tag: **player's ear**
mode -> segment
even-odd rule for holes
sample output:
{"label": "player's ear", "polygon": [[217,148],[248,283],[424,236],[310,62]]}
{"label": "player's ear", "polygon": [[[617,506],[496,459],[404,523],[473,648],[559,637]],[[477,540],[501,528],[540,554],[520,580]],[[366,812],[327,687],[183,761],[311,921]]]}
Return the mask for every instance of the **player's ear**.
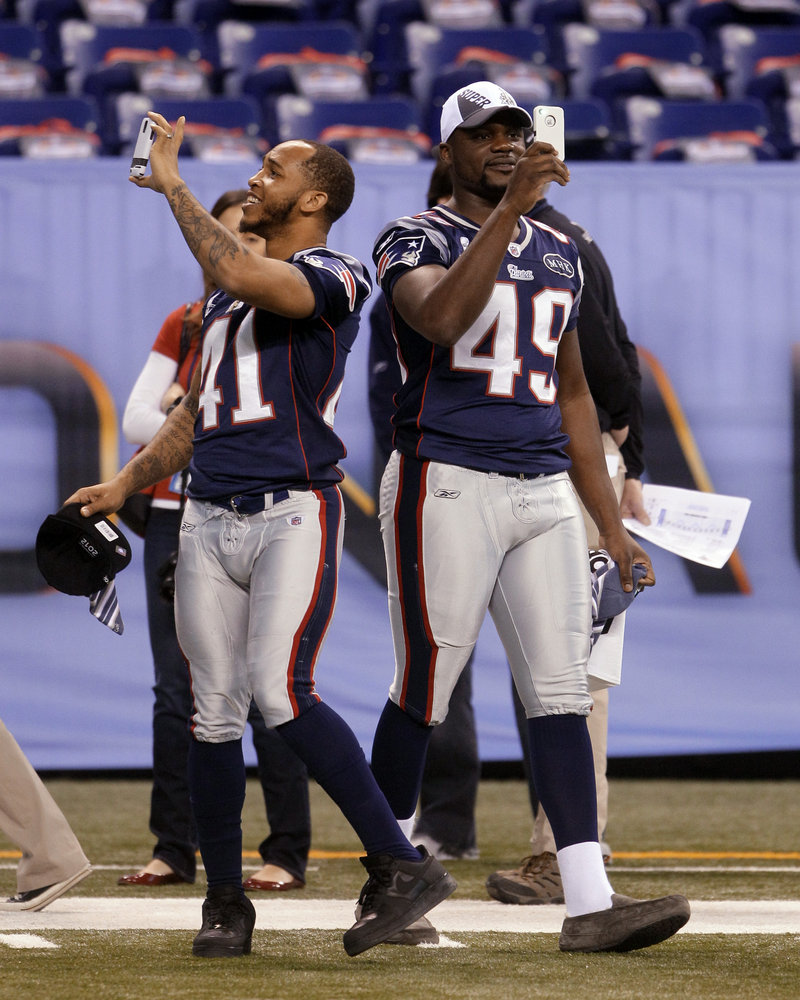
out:
{"label": "player's ear", "polygon": [[452,163],[451,153],[449,144],[445,142],[439,143],[439,156],[442,161],[448,164]]}
{"label": "player's ear", "polygon": [[328,194],[320,190],[309,189],[300,197],[300,206],[301,210],[309,214],[313,214],[322,210],[328,202]]}

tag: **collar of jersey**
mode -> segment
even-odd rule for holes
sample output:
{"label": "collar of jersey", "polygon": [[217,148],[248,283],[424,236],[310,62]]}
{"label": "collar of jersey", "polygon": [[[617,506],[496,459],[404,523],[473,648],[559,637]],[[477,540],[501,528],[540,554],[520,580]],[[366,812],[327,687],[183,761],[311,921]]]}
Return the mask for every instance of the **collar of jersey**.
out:
{"label": "collar of jersey", "polygon": [[[433,207],[430,211],[443,216],[450,221],[457,223],[460,227],[473,229],[476,233],[480,230],[480,226],[461,214],[441,205]],[[524,249],[530,241],[532,232],[531,225],[526,217],[520,215],[519,219],[520,229],[520,238],[514,242],[520,249]]]}

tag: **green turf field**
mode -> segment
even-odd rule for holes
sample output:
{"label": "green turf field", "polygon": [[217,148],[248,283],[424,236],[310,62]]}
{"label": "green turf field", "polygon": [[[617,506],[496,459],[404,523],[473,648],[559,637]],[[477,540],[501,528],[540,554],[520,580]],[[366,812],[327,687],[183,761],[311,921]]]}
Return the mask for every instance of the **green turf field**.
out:
{"label": "green turf field", "polygon": [[[311,929],[286,931],[255,929],[252,955],[242,959],[204,960],[191,957],[191,931],[37,930],[37,914],[29,914],[24,929],[0,930],[0,998],[131,1000],[382,1000],[562,998],[569,1000],[697,1000],[800,999],[800,926],[785,933],[690,934],[691,928],[656,948],[624,955],[566,955],[559,952],[555,933],[448,933],[453,947],[414,949],[380,946],[352,960],[343,952],[340,931]],[[692,900],[800,900],[800,782],[719,782],[615,780],[611,783],[608,839],[616,854],[609,874],[616,890],[636,897],[682,891]],[[74,892],[77,897],[140,898],[157,909],[160,899],[196,898],[198,923],[203,883],[152,890],[117,887],[117,876],[147,861],[153,844],[147,828],[148,782],[50,779],[47,784],[69,818],[96,870]],[[498,867],[512,867],[525,852],[531,823],[522,782],[482,782],[478,806],[479,860],[449,863],[460,885],[453,899],[485,899],[484,878]],[[312,786],[313,854],[303,900],[355,900],[363,880],[355,837],[323,792]],[[250,781],[244,819],[245,866],[258,867],[255,848],[264,835],[264,812],[257,783]],[[0,889],[8,895],[15,890],[13,846],[0,838]],[[9,941],[24,933],[35,934],[52,947],[11,947]]]}

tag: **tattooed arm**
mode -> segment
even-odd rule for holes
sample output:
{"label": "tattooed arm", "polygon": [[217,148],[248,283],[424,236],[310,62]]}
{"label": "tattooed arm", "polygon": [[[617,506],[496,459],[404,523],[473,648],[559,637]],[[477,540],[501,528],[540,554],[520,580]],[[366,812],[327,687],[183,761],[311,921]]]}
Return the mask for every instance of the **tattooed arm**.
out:
{"label": "tattooed arm", "polygon": [[113,513],[121,507],[127,497],[154,484],[186,467],[191,459],[193,448],[194,423],[199,407],[200,365],[195,370],[192,385],[180,404],[168,417],[151,441],[139,452],[109,481],[91,486],[82,487],[67,499],[64,503],[82,503],[81,512],[85,517],[97,513]]}
{"label": "tattooed arm", "polygon": [[[298,318],[310,317],[315,307],[314,294],[301,271],[284,260],[261,256],[253,252],[209,213],[192,193],[179,173],[178,154],[184,134],[184,118],[179,118],[173,133],[166,119],[154,112],[150,115],[156,137],[150,156],[151,174],[131,179],[132,183],[164,194],[189,248],[205,273],[220,288],[240,300],[283,316]],[[305,245],[287,247],[286,258]]]}

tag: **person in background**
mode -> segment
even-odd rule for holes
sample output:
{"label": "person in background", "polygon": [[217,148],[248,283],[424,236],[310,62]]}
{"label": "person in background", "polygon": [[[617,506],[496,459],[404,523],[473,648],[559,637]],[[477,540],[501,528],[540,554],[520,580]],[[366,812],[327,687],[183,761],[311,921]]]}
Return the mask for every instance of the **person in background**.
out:
{"label": "person in background", "polygon": [[[120,885],[153,887],[196,880],[197,837],[189,799],[187,765],[191,736],[189,728],[192,706],[189,672],[177,639],[173,607],[175,559],[187,484],[184,471],[153,486],[144,531],[144,563],[149,634],[155,673],[153,721],[153,781],[151,794],[150,829],[156,839],[152,858],[142,870],[119,877]],[[247,890],[286,891],[303,887],[311,839],[311,825],[307,773],[304,764],[274,731],[268,728],[254,703],[248,715],[270,831],[258,848],[264,865],[244,882]],[[203,298],[177,308],[166,319],[129,397],[123,416],[123,431],[128,441],[142,446],[151,440],[186,393],[198,359],[203,303],[216,290],[212,278],[203,274]],[[223,192],[209,213],[232,233],[237,233],[247,189]],[[238,236],[256,255],[265,253],[265,241],[252,232]]]}
{"label": "person in background", "polygon": [[69,823],[6,725],[0,719],[0,829],[23,853],[16,870],[17,894],[0,901],[0,911],[41,910],[75,886],[91,873],[91,865]]}

